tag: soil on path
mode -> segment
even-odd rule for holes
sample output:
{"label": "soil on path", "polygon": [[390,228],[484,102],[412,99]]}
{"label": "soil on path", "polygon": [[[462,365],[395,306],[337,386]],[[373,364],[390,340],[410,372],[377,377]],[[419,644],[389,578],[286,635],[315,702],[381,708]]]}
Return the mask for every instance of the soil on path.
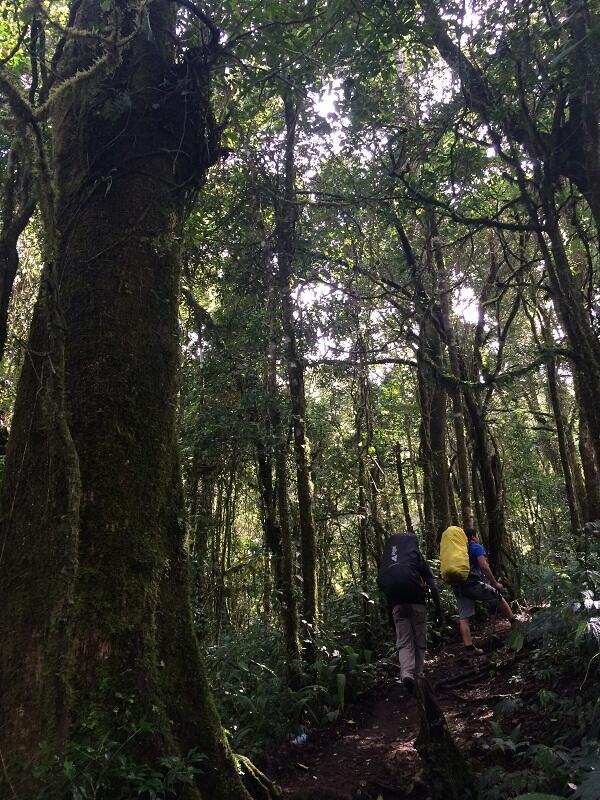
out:
{"label": "soil on path", "polygon": [[[347,709],[336,725],[326,729],[312,731],[303,745],[288,743],[265,765],[268,773],[282,789],[286,800],[427,800],[427,789],[420,779],[420,761],[413,744],[419,730],[418,710],[414,698],[409,696],[397,677],[390,677],[363,695],[357,704]],[[435,691],[457,744],[466,753],[476,755],[490,730],[494,705],[512,693],[510,682],[513,673],[513,660],[510,654],[495,654],[509,628],[507,623],[499,622],[481,629],[473,641],[486,652],[483,656],[466,656],[458,640],[448,643],[426,659],[426,675]]]}

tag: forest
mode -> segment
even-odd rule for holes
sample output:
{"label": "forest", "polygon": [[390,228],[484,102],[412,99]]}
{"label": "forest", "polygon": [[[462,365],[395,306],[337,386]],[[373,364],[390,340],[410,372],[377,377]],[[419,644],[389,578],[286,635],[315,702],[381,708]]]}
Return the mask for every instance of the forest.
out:
{"label": "forest", "polygon": [[[0,0],[0,800],[600,800],[600,2],[588,0]],[[387,600],[377,586],[386,540],[413,533],[442,598]],[[440,536],[455,529],[478,532],[484,583],[498,600],[463,613],[465,596],[440,575]],[[398,616],[417,601],[427,611],[425,672],[406,677]]]}

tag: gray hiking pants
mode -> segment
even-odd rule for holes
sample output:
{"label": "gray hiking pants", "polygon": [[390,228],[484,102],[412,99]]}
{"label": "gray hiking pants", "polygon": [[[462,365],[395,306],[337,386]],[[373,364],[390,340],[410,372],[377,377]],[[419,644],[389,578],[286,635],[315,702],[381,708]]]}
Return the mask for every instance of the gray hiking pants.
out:
{"label": "gray hiking pants", "polygon": [[422,604],[408,603],[394,606],[392,613],[396,631],[396,646],[398,650],[401,675],[401,679],[407,677],[412,678],[423,675],[424,662],[426,647],[426,606]]}

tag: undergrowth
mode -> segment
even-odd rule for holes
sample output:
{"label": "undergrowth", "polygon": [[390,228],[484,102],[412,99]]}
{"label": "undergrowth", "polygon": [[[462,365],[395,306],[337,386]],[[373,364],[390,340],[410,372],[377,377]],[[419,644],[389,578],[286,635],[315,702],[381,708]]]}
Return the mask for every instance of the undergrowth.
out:
{"label": "undergrowth", "polygon": [[528,653],[513,677],[514,696],[500,703],[495,710],[494,735],[489,742],[482,742],[482,760],[497,762],[483,772],[481,778],[481,799],[491,800],[571,798],[575,800],[600,800],[600,703],[598,689],[600,664],[600,527],[589,524],[578,542],[580,548],[568,562],[552,567],[534,567],[529,570],[534,577],[529,598],[535,609],[531,622],[512,631],[507,644],[514,650]]}
{"label": "undergrowth", "polygon": [[[292,690],[286,679],[285,653],[280,631],[262,622],[257,622],[245,631],[227,631],[220,644],[208,647],[207,656],[210,677],[224,725],[229,734],[233,750],[252,757],[283,741],[303,734],[312,728],[334,722],[343,711],[347,703],[381,678],[383,666],[373,657],[393,648],[392,633],[376,625],[372,626],[371,639],[376,641],[376,651],[361,644],[357,631],[363,626],[358,592],[349,592],[331,603],[317,639],[317,660],[313,666],[304,665],[299,687]],[[373,619],[377,618],[374,608]]]}
{"label": "undergrowth", "polygon": [[33,776],[41,788],[34,800],[137,800],[166,800],[179,797],[183,786],[194,784],[196,775],[202,772],[206,756],[195,749],[186,754],[159,757],[152,765],[135,755],[136,741],[156,733],[150,724],[141,723],[136,726],[124,724],[115,739],[105,736],[98,741],[93,735],[81,737],[80,741],[70,742],[64,753],[45,759],[33,770]]}

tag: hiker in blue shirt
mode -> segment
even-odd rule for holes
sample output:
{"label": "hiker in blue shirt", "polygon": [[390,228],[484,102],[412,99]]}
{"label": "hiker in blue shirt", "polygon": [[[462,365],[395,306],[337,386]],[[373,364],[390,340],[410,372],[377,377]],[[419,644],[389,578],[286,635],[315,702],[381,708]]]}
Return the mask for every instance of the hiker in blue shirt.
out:
{"label": "hiker in blue shirt", "polygon": [[495,578],[488,563],[485,547],[481,544],[478,532],[472,528],[464,528],[468,541],[468,547],[470,572],[466,581],[455,588],[455,595],[458,603],[460,632],[464,646],[474,654],[483,654],[482,650],[473,645],[470,626],[470,618],[475,614],[475,601],[487,603],[489,609],[495,613],[500,612],[512,625],[518,620],[507,602],[500,594],[504,587]]}

